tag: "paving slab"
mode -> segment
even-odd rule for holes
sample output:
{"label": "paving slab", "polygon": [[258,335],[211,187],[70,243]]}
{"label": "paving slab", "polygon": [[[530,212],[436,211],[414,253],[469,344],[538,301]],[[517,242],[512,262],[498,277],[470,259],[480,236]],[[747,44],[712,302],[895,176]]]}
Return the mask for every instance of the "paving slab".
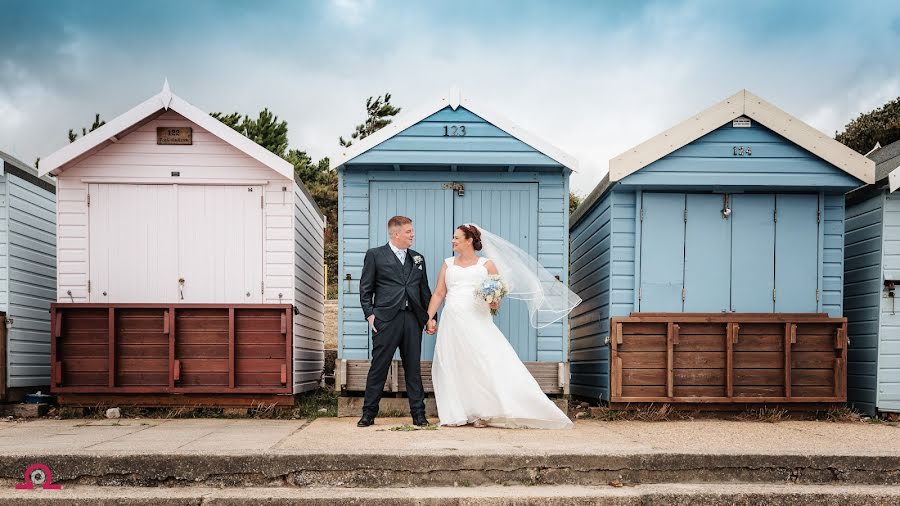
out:
{"label": "paving slab", "polygon": [[480,429],[474,427],[414,429],[407,419],[379,419],[375,427],[357,428],[353,419],[323,418],[310,422],[298,420],[201,419],[40,420],[32,422],[7,422],[0,432],[0,487],[21,480],[26,466],[38,462],[50,465],[56,479],[71,485],[148,486],[400,487],[451,486],[462,481],[475,485],[600,485],[617,479],[626,483],[711,483],[715,482],[828,483],[900,485],[900,428],[886,424],[817,422],[813,421],[769,423],[712,420],[665,422],[627,422],[579,421],[571,431]]}

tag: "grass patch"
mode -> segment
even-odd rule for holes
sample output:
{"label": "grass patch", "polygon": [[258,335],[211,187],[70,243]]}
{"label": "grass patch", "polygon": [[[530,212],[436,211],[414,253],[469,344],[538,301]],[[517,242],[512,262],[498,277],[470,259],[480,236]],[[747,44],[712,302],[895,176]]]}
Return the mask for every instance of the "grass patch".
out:
{"label": "grass patch", "polygon": [[390,427],[388,430],[392,431],[407,432],[423,430],[438,430],[438,426],[433,424],[428,425],[423,427],[419,427],[414,425],[405,424],[398,426]]}
{"label": "grass patch", "polygon": [[777,423],[787,419],[788,412],[786,410],[779,408],[769,408],[764,406],[764,407],[756,409],[748,409],[736,416],[736,419],[744,421],[750,421],[772,423]]}
{"label": "grass patch", "polygon": [[294,418],[304,418],[308,420],[314,420],[320,417],[337,417],[337,405],[339,394],[336,390],[327,388],[305,393],[297,396],[297,404],[293,410]]}
{"label": "grass patch", "polygon": [[842,423],[857,423],[863,421],[863,415],[860,413],[848,407],[831,408],[824,412],[816,412],[816,419],[829,422]]}

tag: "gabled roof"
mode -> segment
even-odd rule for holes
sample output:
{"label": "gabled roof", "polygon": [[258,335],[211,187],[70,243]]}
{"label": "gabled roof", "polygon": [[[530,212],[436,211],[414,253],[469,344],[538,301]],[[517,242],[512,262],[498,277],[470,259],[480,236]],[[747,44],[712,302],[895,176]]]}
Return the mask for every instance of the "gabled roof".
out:
{"label": "gabled roof", "polygon": [[48,177],[40,177],[37,170],[30,165],[7,153],[0,151],[0,174],[11,173],[35,185],[43,188],[55,194],[55,181]]}
{"label": "gabled roof", "polygon": [[479,103],[475,103],[470,99],[461,97],[459,89],[451,89],[449,95],[430,102],[425,106],[410,113],[402,113],[389,125],[379,130],[375,133],[359,141],[354,142],[349,148],[345,148],[338,154],[332,157],[332,167],[337,168],[341,166],[406,129],[422,121],[449,106],[454,111],[461,106],[562,165],[574,171],[577,170],[577,160],[551,144],[524,129],[502,115]]}
{"label": "gabled roof", "polygon": [[899,140],[885,146],[870,151],[866,156],[875,162],[875,182],[880,181],[887,177],[896,169],[900,166],[900,140]]}
{"label": "gabled roof", "polygon": [[757,121],[766,127],[865,183],[873,183],[875,179],[875,163],[869,159],[746,90],[742,90],[732,96],[612,159],[609,164],[609,179],[614,183],[737,118],[745,116]]}
{"label": "gabled roof", "polygon": [[56,175],[65,170],[65,165],[94,150],[117,140],[116,136],[140,124],[157,113],[166,110],[173,110],[239,150],[287,178],[293,181],[294,177],[293,165],[196,107],[171,92],[167,79],[161,91],[125,113],[108,122],[104,125],[60,149],[41,161],[39,172],[41,176],[52,173]]}

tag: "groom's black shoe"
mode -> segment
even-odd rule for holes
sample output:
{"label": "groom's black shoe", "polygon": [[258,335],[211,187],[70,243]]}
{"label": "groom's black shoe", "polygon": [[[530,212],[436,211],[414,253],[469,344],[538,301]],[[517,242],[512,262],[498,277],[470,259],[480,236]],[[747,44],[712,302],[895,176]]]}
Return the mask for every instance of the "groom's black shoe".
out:
{"label": "groom's black shoe", "polygon": [[374,416],[370,414],[363,414],[357,424],[358,427],[366,427],[370,426],[374,424]]}
{"label": "groom's black shoe", "polygon": [[424,427],[430,425],[429,421],[427,419],[424,414],[418,413],[420,414],[412,414],[413,421],[414,426]]}

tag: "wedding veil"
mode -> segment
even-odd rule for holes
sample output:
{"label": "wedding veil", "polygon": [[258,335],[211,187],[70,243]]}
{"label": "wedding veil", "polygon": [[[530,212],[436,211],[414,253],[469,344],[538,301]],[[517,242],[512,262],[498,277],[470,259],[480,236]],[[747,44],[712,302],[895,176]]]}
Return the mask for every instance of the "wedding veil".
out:
{"label": "wedding veil", "polygon": [[475,224],[468,224],[477,228],[481,232],[482,253],[494,263],[509,289],[508,297],[525,301],[528,307],[531,325],[535,328],[543,328],[565,318],[582,300],[564,284],[548,271],[534,258],[517,246]]}

